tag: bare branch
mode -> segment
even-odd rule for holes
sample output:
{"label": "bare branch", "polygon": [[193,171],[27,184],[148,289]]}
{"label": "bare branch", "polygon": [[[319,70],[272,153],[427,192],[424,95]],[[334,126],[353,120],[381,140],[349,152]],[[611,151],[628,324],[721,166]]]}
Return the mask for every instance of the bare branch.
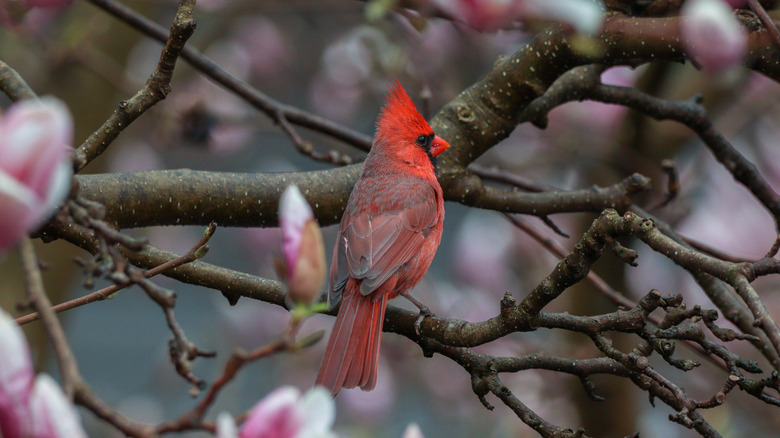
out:
{"label": "bare branch", "polygon": [[76,149],[75,171],[83,169],[88,163],[101,154],[122,131],[136,119],[159,101],[165,99],[171,89],[171,82],[176,62],[185,44],[193,33],[196,25],[193,15],[195,4],[195,0],[181,0],[171,27],[170,37],[167,38],[157,67],[141,90],[128,100],[120,102],[118,107],[100,128],[90,135],[84,143]]}

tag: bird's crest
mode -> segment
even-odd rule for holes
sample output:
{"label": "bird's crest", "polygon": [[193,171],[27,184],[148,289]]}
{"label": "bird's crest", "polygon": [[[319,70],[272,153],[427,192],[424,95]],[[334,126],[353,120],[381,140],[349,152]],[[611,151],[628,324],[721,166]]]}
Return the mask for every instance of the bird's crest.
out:
{"label": "bird's crest", "polygon": [[427,135],[433,133],[431,127],[417,109],[414,103],[405,91],[398,80],[394,81],[394,86],[389,87],[389,92],[387,96],[387,101],[378,119],[376,137],[386,143],[399,145],[413,141],[419,135],[423,134]]}

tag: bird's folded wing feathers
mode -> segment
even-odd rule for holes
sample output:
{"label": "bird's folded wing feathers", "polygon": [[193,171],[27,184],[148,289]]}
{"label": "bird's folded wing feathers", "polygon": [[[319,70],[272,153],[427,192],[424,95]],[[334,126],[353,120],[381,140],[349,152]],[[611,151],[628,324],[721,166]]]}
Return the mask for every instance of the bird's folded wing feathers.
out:
{"label": "bird's folded wing feathers", "polygon": [[339,234],[340,241],[334,250],[334,261],[331,267],[331,305],[337,302],[347,278],[351,277],[363,280],[361,284],[361,293],[366,296],[378,288],[403,265],[421,251],[426,238],[438,220],[438,214],[435,198],[431,197],[422,202],[388,214],[375,215],[371,217],[366,213],[356,215],[350,218],[348,224]]}

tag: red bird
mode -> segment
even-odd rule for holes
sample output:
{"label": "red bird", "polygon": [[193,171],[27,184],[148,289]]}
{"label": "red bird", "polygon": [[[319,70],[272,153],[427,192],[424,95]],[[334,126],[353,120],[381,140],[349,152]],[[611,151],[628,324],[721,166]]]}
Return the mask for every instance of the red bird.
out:
{"label": "red bird", "polygon": [[394,88],[390,88],[386,105],[379,117],[374,141],[359,178],[351,194],[341,222],[331,264],[328,300],[331,307],[342,301],[316,382],[336,395],[343,388],[359,387],[367,391],[375,388],[381,335],[387,302],[401,293],[421,308],[421,317],[427,309],[407,294],[422,278],[429,267],[441,240],[444,216],[443,195],[435,173],[436,157],[450,146],[435,134],[397,80]]}

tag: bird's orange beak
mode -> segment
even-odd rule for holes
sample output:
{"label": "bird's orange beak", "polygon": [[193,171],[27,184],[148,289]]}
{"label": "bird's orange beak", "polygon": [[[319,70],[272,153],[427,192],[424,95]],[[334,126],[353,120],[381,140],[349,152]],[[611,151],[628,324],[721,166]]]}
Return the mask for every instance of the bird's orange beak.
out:
{"label": "bird's orange beak", "polygon": [[450,147],[450,146],[447,142],[438,136],[434,136],[430,149],[432,157],[436,157]]}

